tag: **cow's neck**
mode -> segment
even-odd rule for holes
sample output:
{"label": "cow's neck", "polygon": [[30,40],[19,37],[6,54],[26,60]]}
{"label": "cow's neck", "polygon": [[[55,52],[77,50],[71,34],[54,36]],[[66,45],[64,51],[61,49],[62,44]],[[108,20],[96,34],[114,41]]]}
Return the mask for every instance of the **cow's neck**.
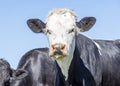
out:
{"label": "cow's neck", "polygon": [[[66,62],[64,63],[61,62],[61,64],[58,60],[57,63],[59,65],[56,65],[60,67],[58,67],[59,75],[59,76],[61,80],[59,81],[61,81],[62,79],[63,81],[59,83],[64,83],[64,81],[63,77],[64,78],[62,75],[63,74],[66,78],[65,77],[66,81],[65,79],[65,84],[70,84],[68,85],[62,85],[65,86],[71,86],[69,85],[78,86],[83,86],[83,79],[82,79],[84,75],[84,65],[82,61],[79,56],[80,56],[80,52],[79,54],[78,49],[75,49],[73,56],[72,58],[71,56],[71,62],[69,63],[69,67],[67,62]],[[64,70],[61,66],[63,66],[67,68]],[[67,64],[67,66],[65,66],[65,63]],[[66,61],[69,59],[65,60],[67,59],[64,60]],[[61,70],[62,72],[62,73],[61,75]]]}
{"label": "cow's neck", "polygon": [[73,53],[71,53],[71,55],[65,57],[61,60],[57,60],[57,62],[62,72],[65,77],[66,80],[68,77],[68,73],[71,62],[73,57]]}
{"label": "cow's neck", "polygon": [[[63,75],[65,76],[65,80],[69,79],[68,78],[68,72],[72,61],[75,48],[75,40],[74,38],[71,50],[69,55],[68,55],[64,57],[62,57],[64,58],[60,60],[56,60],[58,64],[58,66],[59,66],[61,70]],[[76,38],[76,37],[75,36],[75,38]]]}
{"label": "cow's neck", "polygon": [[[75,48],[73,54],[73,58],[70,65],[68,75],[68,79],[67,80],[69,84],[69,85],[78,86],[83,86],[83,80],[80,80],[83,78],[84,74],[84,64],[82,60],[80,58],[80,53],[81,55],[80,51],[79,51],[77,46],[80,46],[76,43],[78,42],[75,42]],[[77,40],[77,36],[76,35],[75,40]]]}
{"label": "cow's neck", "polygon": [[70,86],[72,85],[73,86],[83,86],[85,77],[83,76],[85,76],[84,73],[86,69],[83,62],[80,57],[80,53],[77,47],[75,47],[75,52],[74,50],[73,58],[70,65],[68,75],[68,79],[67,80]]}

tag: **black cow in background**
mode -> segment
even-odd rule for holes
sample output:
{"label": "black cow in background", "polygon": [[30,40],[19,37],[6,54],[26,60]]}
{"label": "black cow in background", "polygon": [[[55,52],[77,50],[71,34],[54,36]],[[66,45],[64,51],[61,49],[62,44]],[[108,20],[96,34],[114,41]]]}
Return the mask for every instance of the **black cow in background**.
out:
{"label": "black cow in background", "polygon": [[15,70],[10,67],[10,65],[6,60],[0,59],[0,86],[12,86],[10,84],[15,81],[19,80],[25,77],[25,75],[26,77],[28,73],[26,73],[28,72],[22,69],[19,69]]}
{"label": "black cow in background", "polygon": [[54,86],[57,70],[55,66],[55,62],[49,57],[48,52],[48,48],[41,48],[37,49],[34,49],[26,53],[21,59],[18,65],[17,69],[21,68],[27,71],[28,72],[28,76],[27,76],[24,78],[20,80],[16,80],[18,81],[12,83],[12,86]]}

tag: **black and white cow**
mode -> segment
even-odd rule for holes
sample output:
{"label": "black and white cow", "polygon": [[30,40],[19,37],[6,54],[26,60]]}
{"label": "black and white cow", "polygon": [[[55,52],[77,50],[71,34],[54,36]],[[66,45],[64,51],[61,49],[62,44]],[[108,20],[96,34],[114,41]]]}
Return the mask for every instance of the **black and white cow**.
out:
{"label": "black and white cow", "polygon": [[94,24],[96,20],[94,17],[86,17],[84,18],[79,22],[76,21],[76,14],[72,11],[68,9],[58,9],[50,12],[46,20],[46,23],[43,23],[41,20],[37,19],[31,19],[27,21],[27,23],[31,30],[36,33],[44,33],[48,38],[50,47],[49,50],[49,56],[54,60],[57,62],[58,69],[60,70],[56,77],[56,81],[55,85],[58,86],[62,86],[61,83],[65,83],[63,79],[64,79],[61,73],[65,76],[65,80],[69,86],[116,86],[120,86],[120,81],[119,83],[120,77],[120,65],[119,67],[120,61],[120,42],[119,40],[115,41],[95,40],[89,39],[89,38],[79,34],[77,34],[81,31],[86,31],[90,29]]}
{"label": "black and white cow", "polygon": [[26,71],[22,69],[13,70],[10,66],[10,65],[6,60],[0,59],[0,86],[11,86],[11,82],[12,84],[13,82],[21,79],[27,76],[27,71]]}

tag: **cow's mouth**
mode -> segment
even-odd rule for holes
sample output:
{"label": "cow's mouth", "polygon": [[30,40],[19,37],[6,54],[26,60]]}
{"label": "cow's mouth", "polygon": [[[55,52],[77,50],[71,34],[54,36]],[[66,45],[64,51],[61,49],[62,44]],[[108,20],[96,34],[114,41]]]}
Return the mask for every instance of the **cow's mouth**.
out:
{"label": "cow's mouth", "polygon": [[55,55],[63,55],[63,52],[59,51],[55,51],[54,54]]}
{"label": "cow's mouth", "polygon": [[53,59],[58,60],[64,59],[63,58],[67,55],[65,54],[64,53],[59,51],[58,53],[57,51],[55,52],[51,55],[50,55]]}

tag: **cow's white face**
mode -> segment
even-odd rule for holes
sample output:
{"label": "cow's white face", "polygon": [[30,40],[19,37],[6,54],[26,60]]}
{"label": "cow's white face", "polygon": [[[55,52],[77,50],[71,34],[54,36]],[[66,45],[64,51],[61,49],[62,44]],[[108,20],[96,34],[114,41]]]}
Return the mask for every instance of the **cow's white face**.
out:
{"label": "cow's white face", "polygon": [[49,41],[50,49],[50,53],[49,51],[50,56],[55,57],[55,59],[64,58],[64,56],[67,56],[71,54],[71,52],[72,54],[75,46],[74,43],[75,45],[75,35],[77,31],[76,23],[76,19],[75,16],[71,15],[71,13],[67,12],[63,14],[59,14],[55,13],[48,17],[47,20],[46,27],[46,31],[45,31]]}
{"label": "cow's white face", "polygon": [[72,60],[73,55],[75,46],[75,35],[81,31],[86,31],[90,29],[95,23],[96,19],[93,17],[86,17],[81,20],[78,23],[76,20],[76,14],[72,11],[68,9],[57,9],[59,10],[54,10],[50,12],[46,20],[46,23],[45,23],[38,19],[29,19],[27,22],[28,25],[33,32],[38,33],[43,32],[47,37],[49,41],[50,48],[49,49],[49,55],[54,58],[53,59],[57,61],[64,75],[67,76],[68,72],[68,69],[70,64]]}

